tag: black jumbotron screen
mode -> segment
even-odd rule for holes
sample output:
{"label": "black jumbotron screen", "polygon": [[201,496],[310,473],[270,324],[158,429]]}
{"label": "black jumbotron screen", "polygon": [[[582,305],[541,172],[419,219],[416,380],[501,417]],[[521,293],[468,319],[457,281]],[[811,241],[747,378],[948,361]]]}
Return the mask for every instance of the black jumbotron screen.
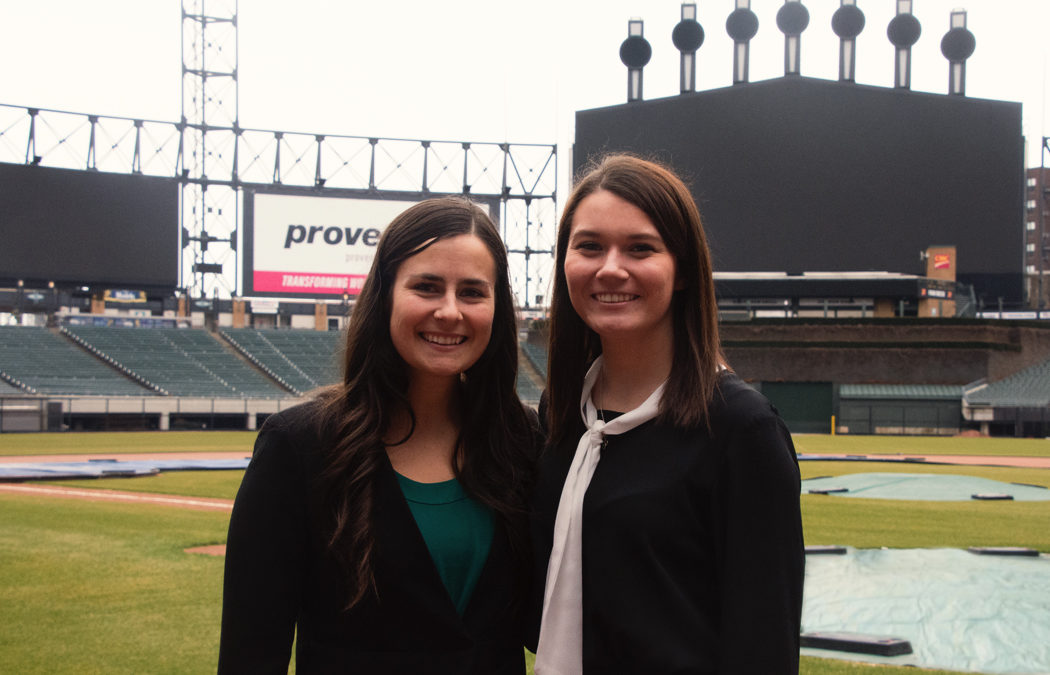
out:
{"label": "black jumbotron screen", "polygon": [[1022,292],[1024,194],[1024,150],[1020,104],[874,87],[799,77],[787,77],[747,85],[577,112],[574,171],[603,151],[626,150],[666,161],[686,178],[699,204],[713,252],[716,271],[884,271],[922,274],[920,252],[932,245],[956,245],[959,281],[973,284],[979,296],[1020,299]]}
{"label": "black jumbotron screen", "polygon": [[67,284],[95,284],[123,288],[172,289],[178,282],[179,185],[175,179],[0,163],[0,281],[53,282]]}

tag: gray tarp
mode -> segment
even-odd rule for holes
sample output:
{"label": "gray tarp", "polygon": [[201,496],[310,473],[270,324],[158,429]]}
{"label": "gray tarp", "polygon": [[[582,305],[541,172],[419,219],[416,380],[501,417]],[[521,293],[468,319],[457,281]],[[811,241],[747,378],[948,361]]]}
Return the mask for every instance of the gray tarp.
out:
{"label": "gray tarp", "polygon": [[813,490],[832,490],[843,488],[847,491],[830,493],[836,496],[880,499],[970,501],[973,494],[1007,494],[1017,501],[1033,501],[1050,500],[1050,489],[1041,486],[1010,483],[972,476],[947,474],[872,472],[809,479],[802,482],[802,493],[806,494]]}
{"label": "gray tarp", "polygon": [[210,470],[222,470],[245,469],[250,461],[249,456],[242,459],[188,459],[166,460],[161,459],[139,460],[96,460],[80,462],[54,462],[0,463],[0,481],[31,480],[49,480],[67,478],[96,478],[114,474],[127,475],[149,475],[165,471]]}
{"label": "gray tarp", "polygon": [[[958,549],[848,549],[847,555],[809,555],[807,560],[803,622],[803,632],[849,632],[909,639],[915,652],[912,656],[878,659],[839,654],[843,658],[987,673],[1050,674],[1050,558],[979,555]],[[809,655],[833,656],[833,652],[802,650]]]}

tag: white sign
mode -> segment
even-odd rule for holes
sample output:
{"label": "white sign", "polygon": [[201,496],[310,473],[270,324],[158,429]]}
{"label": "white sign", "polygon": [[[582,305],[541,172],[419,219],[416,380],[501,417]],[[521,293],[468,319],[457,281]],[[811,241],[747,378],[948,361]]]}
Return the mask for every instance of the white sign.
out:
{"label": "white sign", "polygon": [[416,202],[256,193],[254,197],[252,292],[258,294],[279,293],[358,295],[369,272],[380,236],[392,219]]}
{"label": "white sign", "polygon": [[261,299],[252,299],[250,306],[252,314],[277,314],[279,307],[279,303],[277,300]]}

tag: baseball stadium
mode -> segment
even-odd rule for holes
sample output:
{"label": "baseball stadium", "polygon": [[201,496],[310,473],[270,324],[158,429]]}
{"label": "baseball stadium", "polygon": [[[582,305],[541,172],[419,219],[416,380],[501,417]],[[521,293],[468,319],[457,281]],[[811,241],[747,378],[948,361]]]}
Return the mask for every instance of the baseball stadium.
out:
{"label": "baseball stadium", "polygon": [[943,673],[1050,673],[1050,289],[1043,286],[1050,246],[1046,169],[1026,166],[1021,103],[967,97],[964,64],[975,46],[963,9],[952,13],[942,47],[953,88],[944,95],[911,90],[908,80],[915,21],[903,0],[886,34],[898,53],[894,88],[855,82],[852,44],[865,25],[858,3],[843,0],[832,26],[842,45],[838,81],[805,77],[798,71],[799,37],[809,20],[800,0],[786,1],[774,22],[785,38],[784,77],[750,82],[746,48],[758,25],[749,0],[738,0],[724,27],[735,46],[732,86],[698,91],[690,69],[704,36],[695,3],[682,4],[673,44],[682,56],[682,92],[645,100],[641,78],[652,48],[633,18],[620,51],[628,82],[626,103],[576,111],[573,145],[371,137],[242,128],[227,89],[236,86],[237,3],[183,1],[183,119],[148,120],[0,104],[0,606],[0,671],[12,673],[214,673],[219,645],[225,546],[232,507],[262,423],[339,381],[346,329],[385,226],[409,206],[434,196],[465,195],[492,217],[504,239],[518,311],[518,397],[536,408],[547,383],[550,288],[562,190],[591,159],[614,150],[665,161],[689,180],[712,248],[722,342],[729,367],[776,406],[791,432],[799,462],[806,557],[800,672],[812,675]]}

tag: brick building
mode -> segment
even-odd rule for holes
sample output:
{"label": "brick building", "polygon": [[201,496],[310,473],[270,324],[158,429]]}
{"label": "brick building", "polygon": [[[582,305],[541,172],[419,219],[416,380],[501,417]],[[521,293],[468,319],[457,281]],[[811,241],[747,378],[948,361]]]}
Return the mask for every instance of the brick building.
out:
{"label": "brick building", "polygon": [[1026,175],[1024,261],[1026,297],[1031,308],[1045,311],[1050,309],[1050,195],[1047,175],[1050,175],[1050,168],[1033,168],[1027,170]]}

